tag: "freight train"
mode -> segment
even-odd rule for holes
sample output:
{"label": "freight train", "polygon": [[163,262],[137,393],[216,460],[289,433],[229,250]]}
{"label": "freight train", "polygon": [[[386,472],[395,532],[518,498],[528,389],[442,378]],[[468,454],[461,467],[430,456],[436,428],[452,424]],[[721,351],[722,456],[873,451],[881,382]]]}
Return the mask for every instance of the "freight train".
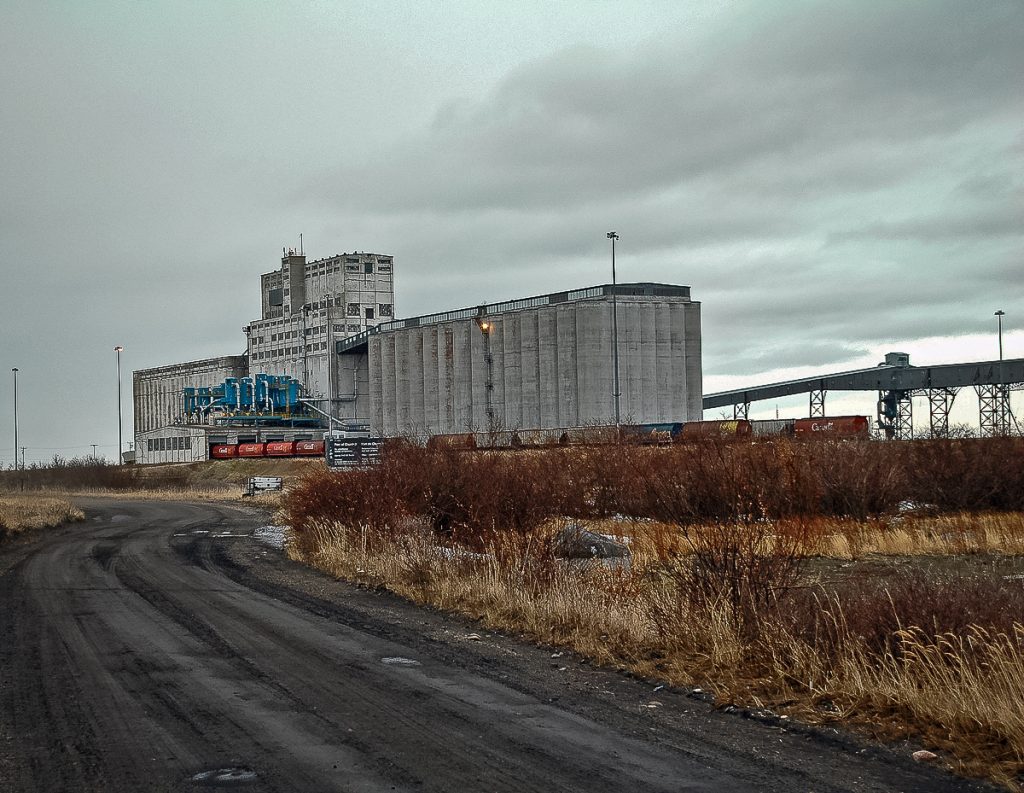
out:
{"label": "freight train", "polygon": [[210,459],[216,459],[290,457],[323,457],[325,452],[325,441],[311,441],[275,441],[260,443],[214,444],[210,446]]}
{"label": "freight train", "polygon": [[[622,442],[655,445],[687,442],[702,439],[747,440],[770,437],[814,438],[868,438],[870,424],[866,416],[841,416],[801,419],[757,420],[727,420],[626,425],[620,426],[618,436]],[[490,448],[524,448],[551,445],[600,445],[614,443],[616,439],[615,427],[598,426],[563,432],[557,437],[535,432],[464,433],[432,436],[427,441],[427,448],[468,450]],[[323,457],[325,452],[325,441],[274,441],[258,443],[217,444],[210,446],[210,459],[305,457]],[[368,432],[334,432],[341,437],[364,437]]]}
{"label": "freight train", "polygon": [[799,419],[751,420],[741,419],[662,424],[624,425],[621,430],[623,440],[645,443],[664,443],[685,441],[703,438],[741,439],[746,438],[781,437],[807,438],[816,437],[867,438],[870,434],[870,422],[866,416],[839,416]]}
{"label": "freight train", "polygon": [[700,439],[749,440],[772,437],[813,438],[819,437],[840,438],[870,438],[870,422],[866,416],[838,416],[805,419],[749,420],[745,419],[620,425],[617,432],[615,426],[599,426],[578,428],[562,432],[554,431],[525,430],[488,433],[467,433],[431,436],[427,441],[427,448],[449,448],[463,450],[482,448],[525,448],[556,445],[603,445],[617,442],[660,445],[695,441]]}

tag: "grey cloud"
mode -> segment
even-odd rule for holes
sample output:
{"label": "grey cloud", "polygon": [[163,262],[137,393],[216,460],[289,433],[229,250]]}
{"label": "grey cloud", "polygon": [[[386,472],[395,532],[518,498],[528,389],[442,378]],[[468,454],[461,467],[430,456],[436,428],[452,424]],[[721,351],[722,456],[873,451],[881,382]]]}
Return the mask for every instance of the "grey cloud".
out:
{"label": "grey cloud", "polygon": [[[731,42],[713,56],[662,44],[629,57],[579,49],[528,67],[508,78],[487,100],[470,109],[449,110],[432,128],[390,153],[387,162],[365,167],[342,167],[314,186],[313,195],[342,199],[325,187],[330,183],[359,184],[358,203],[379,209],[426,208],[436,211],[475,211],[489,207],[541,209],[600,202],[609,192],[630,199],[708,176],[718,179],[754,166],[842,178],[846,156],[851,159],[842,188],[888,179],[895,159],[914,160],[914,147],[989,117],[1006,118],[1020,102],[1012,75],[1024,71],[1024,51],[1018,45],[1024,17],[1019,4],[985,4],[965,13],[963,4],[880,4],[865,14],[865,3],[799,7],[799,12],[767,20],[754,38]],[[871,147],[884,161],[875,169]]]}

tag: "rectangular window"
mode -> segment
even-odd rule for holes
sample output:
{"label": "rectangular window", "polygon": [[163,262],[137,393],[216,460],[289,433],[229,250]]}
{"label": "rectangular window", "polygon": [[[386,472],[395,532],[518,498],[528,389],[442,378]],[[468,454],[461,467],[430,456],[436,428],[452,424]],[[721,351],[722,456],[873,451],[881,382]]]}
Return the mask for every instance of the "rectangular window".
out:
{"label": "rectangular window", "polygon": [[347,332],[360,332],[360,325],[356,324],[347,324]]}
{"label": "rectangular window", "polygon": [[184,447],[187,451],[191,449],[191,436],[185,436],[184,439]]}
{"label": "rectangular window", "polygon": [[360,313],[360,303],[349,303],[347,309],[347,315],[351,317],[358,317]]}
{"label": "rectangular window", "polygon": [[379,316],[384,317],[388,317],[392,316],[392,304],[379,304]]}
{"label": "rectangular window", "polygon": [[345,330],[345,326],[340,324],[334,324],[333,327],[333,331],[336,333],[344,332]]}
{"label": "rectangular window", "polygon": [[153,439],[148,439],[147,442],[147,451],[151,452],[154,450],[153,447]]}
{"label": "rectangular window", "polygon": [[374,319],[374,309],[369,307],[365,309],[365,319],[369,320]]}
{"label": "rectangular window", "polygon": [[368,262],[364,264],[364,273],[368,274],[372,274],[374,271],[374,266],[372,262]]}

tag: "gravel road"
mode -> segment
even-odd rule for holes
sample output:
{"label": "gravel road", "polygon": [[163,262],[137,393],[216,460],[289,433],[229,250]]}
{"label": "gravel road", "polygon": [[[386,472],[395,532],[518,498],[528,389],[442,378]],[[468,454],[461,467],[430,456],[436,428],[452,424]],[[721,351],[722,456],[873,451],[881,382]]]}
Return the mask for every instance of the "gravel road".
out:
{"label": "gravel road", "polygon": [[244,508],[223,505],[97,500],[82,501],[88,522],[16,541],[0,548],[0,789],[7,791],[198,791],[227,786],[259,791],[722,791],[960,791],[989,789],[910,761],[908,747],[877,748],[840,735],[771,724],[720,711],[689,695],[588,665],[584,660],[483,630],[467,621],[410,606],[392,595],[353,588],[295,564],[251,535],[267,518]]}

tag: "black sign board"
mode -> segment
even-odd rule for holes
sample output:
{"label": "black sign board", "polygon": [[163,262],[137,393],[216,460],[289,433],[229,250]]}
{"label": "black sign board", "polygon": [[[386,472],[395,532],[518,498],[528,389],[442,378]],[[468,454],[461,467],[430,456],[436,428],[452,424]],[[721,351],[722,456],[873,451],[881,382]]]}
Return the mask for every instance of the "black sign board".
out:
{"label": "black sign board", "polygon": [[380,459],[380,455],[384,440],[380,438],[338,438],[326,437],[325,442],[325,453],[327,465],[331,467],[363,467],[377,464]]}

